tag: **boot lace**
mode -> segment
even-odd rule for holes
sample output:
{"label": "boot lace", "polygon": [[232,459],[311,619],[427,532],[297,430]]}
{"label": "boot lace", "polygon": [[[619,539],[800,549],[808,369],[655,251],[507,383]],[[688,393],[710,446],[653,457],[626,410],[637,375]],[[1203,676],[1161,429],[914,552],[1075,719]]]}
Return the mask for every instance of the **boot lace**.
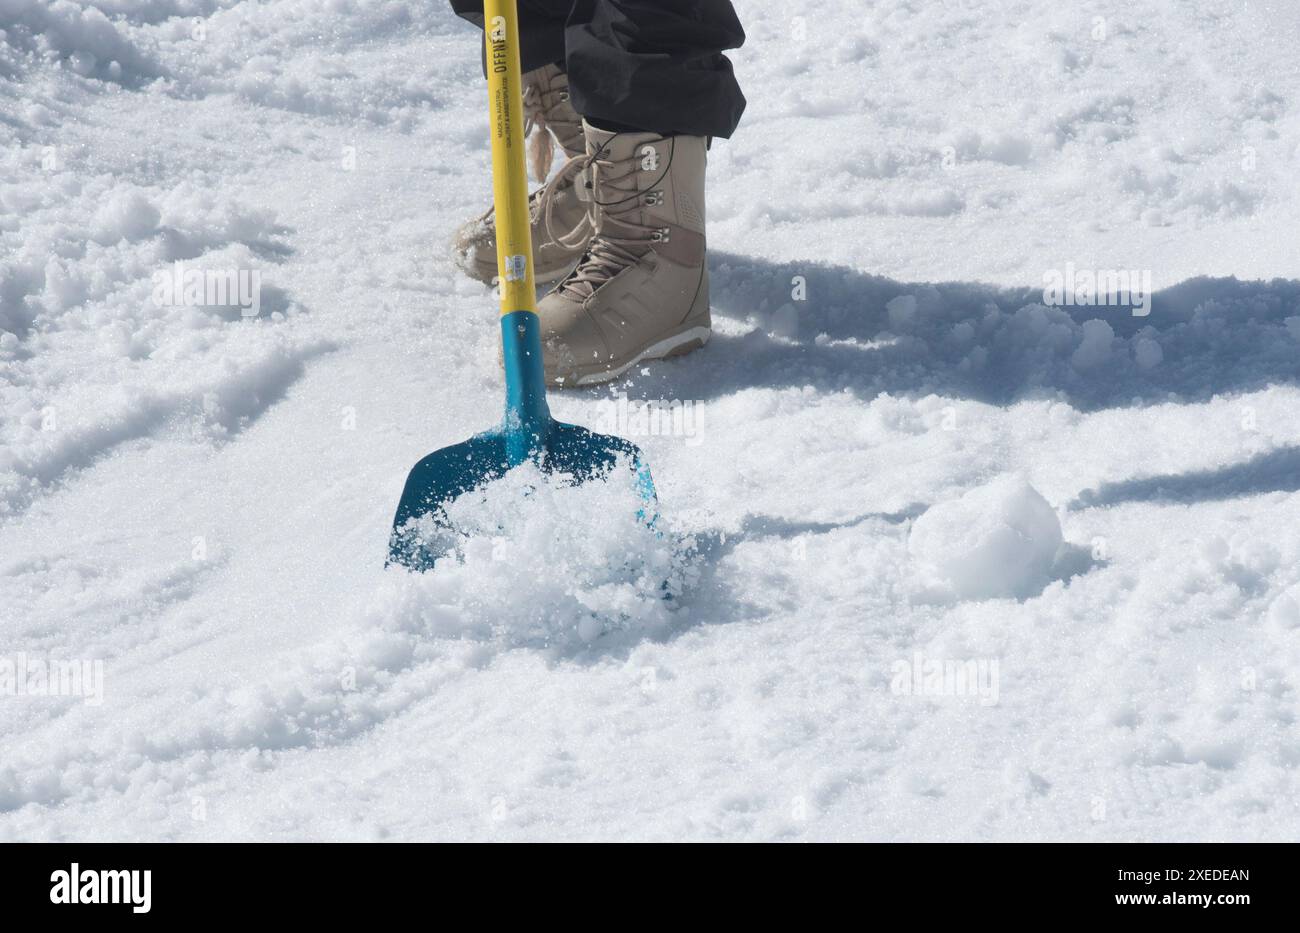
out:
{"label": "boot lace", "polygon": [[[550,169],[543,173],[544,184],[530,193],[529,202],[530,223],[536,223],[539,218],[544,218],[547,235],[567,249],[577,248],[586,239],[590,225],[590,214],[585,215],[574,230],[567,236],[556,235],[553,223],[553,205],[559,193],[573,185],[576,178],[587,162],[586,156],[575,156],[568,159],[560,172],[548,179],[544,177]],[[536,125],[541,129],[537,136],[546,140],[548,149],[547,162],[550,158],[549,147],[551,136],[545,130],[544,116],[537,110],[540,120]],[[484,229],[495,230],[495,204],[482,218]],[[524,91],[525,105],[529,105],[529,91],[536,91],[537,84],[529,84]],[[529,129],[534,126],[531,115],[526,125]],[[530,138],[530,147],[534,141]],[[535,175],[537,167],[534,163]]]}
{"label": "boot lace", "polygon": [[[591,231],[595,231],[579,264],[555,289],[582,301],[624,269],[634,264],[656,243],[666,238],[664,227],[644,223],[638,219],[644,193],[655,189],[671,170],[675,140],[670,136],[670,150],[666,166],[658,178],[644,189],[637,184],[642,155],[635,153],[623,159],[608,159],[607,151],[617,134],[588,156],[571,158],[554,180],[582,177],[584,187],[592,192],[586,215],[577,227],[568,234],[557,235],[552,223],[552,208],[557,188],[550,184],[542,190],[541,207],[548,237],[566,248],[577,248]],[[597,193],[612,196],[605,200],[597,200]],[[607,222],[612,220],[618,225],[614,229]]]}
{"label": "boot lace", "polygon": [[[592,228],[592,216],[589,209],[575,228],[565,235],[556,235],[553,218],[554,204],[559,194],[569,188],[591,160],[587,156],[578,155],[568,158],[559,173],[548,179],[552,160],[554,139],[548,130],[548,113],[569,100],[564,72],[543,68],[530,73],[533,78],[524,85],[522,95],[526,119],[525,134],[528,138],[530,167],[535,179],[544,184],[529,195],[530,224],[543,217],[548,238],[567,249],[577,249],[586,241]],[[495,229],[495,204],[482,219],[486,229]]]}

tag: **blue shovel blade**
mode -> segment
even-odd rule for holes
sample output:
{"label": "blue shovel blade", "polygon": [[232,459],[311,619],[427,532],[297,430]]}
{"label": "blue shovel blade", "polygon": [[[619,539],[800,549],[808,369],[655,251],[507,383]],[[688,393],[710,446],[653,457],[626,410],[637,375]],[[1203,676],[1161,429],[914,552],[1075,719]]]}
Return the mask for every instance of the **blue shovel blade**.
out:
{"label": "blue shovel blade", "polygon": [[[428,570],[441,554],[430,552],[426,537],[415,530],[414,521],[431,514],[435,526],[449,528],[445,507],[459,497],[505,475],[512,462],[511,437],[507,429],[497,428],[427,455],[410,470],[394,519],[387,563],[401,565],[417,571]],[[590,431],[577,425],[548,421],[541,441],[530,459],[546,473],[563,474],[580,483],[606,477],[621,459],[630,464],[636,475],[636,487],[642,501],[638,515],[652,527],[656,517],[656,498],[652,479],[639,449],[626,440]]]}

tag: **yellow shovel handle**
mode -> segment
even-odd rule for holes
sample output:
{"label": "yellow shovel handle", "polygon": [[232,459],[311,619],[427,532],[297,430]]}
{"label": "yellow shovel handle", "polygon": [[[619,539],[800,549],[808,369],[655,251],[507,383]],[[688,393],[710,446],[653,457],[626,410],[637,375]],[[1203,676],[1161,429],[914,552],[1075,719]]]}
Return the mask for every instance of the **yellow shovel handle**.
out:
{"label": "yellow shovel handle", "polygon": [[484,31],[490,102],[490,122],[498,270],[501,315],[523,310],[535,312],[535,291],[525,155],[522,80],[516,0],[484,0]]}

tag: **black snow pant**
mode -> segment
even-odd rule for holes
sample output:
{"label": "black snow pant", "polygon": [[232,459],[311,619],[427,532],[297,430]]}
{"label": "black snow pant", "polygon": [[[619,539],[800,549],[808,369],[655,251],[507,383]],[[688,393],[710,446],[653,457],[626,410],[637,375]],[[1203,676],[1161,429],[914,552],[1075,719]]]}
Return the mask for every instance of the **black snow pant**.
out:
{"label": "black snow pant", "polygon": [[[746,102],[723,50],[740,47],[746,37],[729,0],[518,0],[522,67],[525,72],[548,63],[559,63],[569,75],[571,101],[577,113],[606,129],[635,129],[654,133],[730,137],[738,123]],[[483,0],[450,0],[455,13],[483,27]]]}

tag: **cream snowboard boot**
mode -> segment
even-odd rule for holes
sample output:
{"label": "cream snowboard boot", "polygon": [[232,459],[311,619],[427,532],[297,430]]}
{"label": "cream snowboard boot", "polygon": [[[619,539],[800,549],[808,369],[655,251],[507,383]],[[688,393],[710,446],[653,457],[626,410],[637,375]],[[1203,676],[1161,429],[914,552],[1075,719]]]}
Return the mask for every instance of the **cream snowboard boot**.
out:
{"label": "cream snowboard boot", "polygon": [[577,180],[577,193],[586,200],[594,233],[576,268],[538,303],[547,383],[560,386],[579,386],[613,380],[641,361],[674,356],[704,345],[710,334],[709,290],[705,252],[705,195],[706,143],[704,137],[604,131],[584,122],[587,153]]}

